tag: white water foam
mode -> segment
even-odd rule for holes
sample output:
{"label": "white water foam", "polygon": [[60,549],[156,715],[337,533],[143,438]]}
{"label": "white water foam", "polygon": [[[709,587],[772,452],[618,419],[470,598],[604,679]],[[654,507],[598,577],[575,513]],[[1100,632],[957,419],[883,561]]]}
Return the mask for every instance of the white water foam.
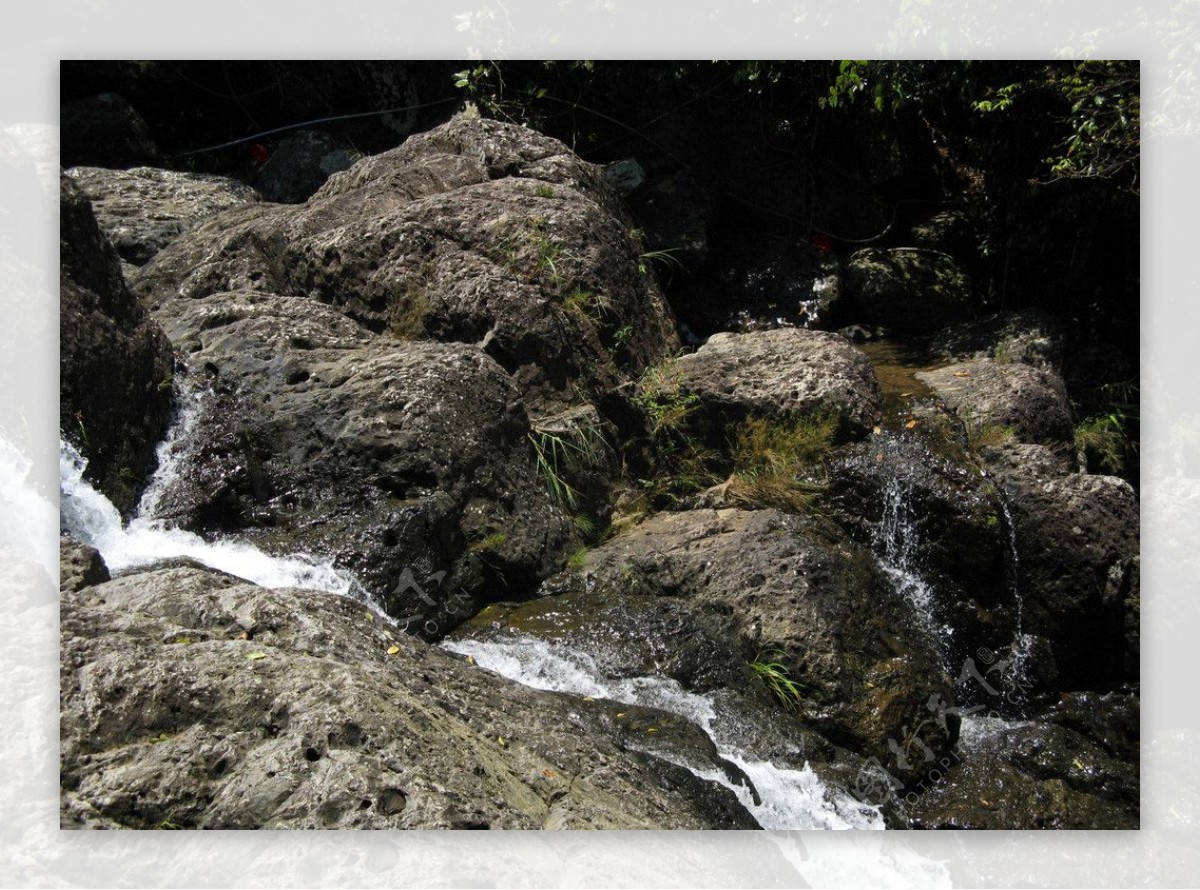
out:
{"label": "white water foam", "polygon": [[448,650],[473,657],[477,665],[532,688],[614,700],[622,703],[653,707],[682,717],[698,725],[713,740],[720,756],[737,766],[751,779],[760,799],[756,803],[751,789],[732,780],[721,771],[680,763],[704,780],[716,782],[730,789],[764,829],[884,829],[883,819],[877,808],[866,806],[845,793],[826,786],[807,764],[798,771],[751,758],[738,746],[731,730],[733,721],[721,718],[710,697],[688,692],[674,680],[656,677],[641,677],[618,680],[604,680],[592,657],[524,634],[495,641],[447,641],[441,645]]}
{"label": "white water foam", "polygon": [[252,545],[230,540],[206,541],[196,534],[166,527],[143,510],[147,503],[154,504],[176,470],[170,443],[182,441],[190,428],[182,417],[179,432],[160,448],[161,465],[149,487],[141,508],[126,527],[115,506],[83,477],[87,462],[71,444],[60,439],[60,527],[63,532],[99,551],[113,574],[172,558],[184,557],[266,587],[301,587],[360,598],[361,587],[349,573],[334,568],[329,561],[316,560],[302,554],[280,557],[268,555]]}

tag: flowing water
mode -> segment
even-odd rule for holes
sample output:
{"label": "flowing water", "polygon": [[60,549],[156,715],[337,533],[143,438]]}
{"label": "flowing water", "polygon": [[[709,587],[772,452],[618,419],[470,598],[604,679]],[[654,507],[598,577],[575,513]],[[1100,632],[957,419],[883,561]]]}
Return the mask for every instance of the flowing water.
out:
{"label": "flowing water", "polygon": [[181,393],[180,408],[167,439],[158,447],[158,468],[151,479],[129,524],[123,523],[116,507],[84,478],[87,462],[71,444],[60,439],[60,531],[98,550],[113,575],[174,558],[187,558],[209,567],[267,587],[301,587],[364,599],[364,591],[351,574],[335,568],[330,560],[317,560],[303,554],[272,556],[247,543],[227,539],[209,541],[187,531],[169,527],[155,515],[164,494],[177,481],[181,460],[193,439],[194,428],[200,412],[202,394]]}
{"label": "flowing water", "polygon": [[713,741],[721,757],[739,767],[751,779],[753,789],[733,781],[719,769],[679,762],[703,780],[716,782],[730,789],[764,829],[884,829],[884,821],[878,810],[824,784],[807,764],[800,770],[776,766],[750,756],[738,742],[750,728],[726,709],[717,710],[711,697],[686,691],[674,680],[657,677],[640,677],[617,680],[605,679],[593,659],[585,654],[524,635],[493,641],[466,640],[443,643],[444,649],[472,657],[479,666],[530,687],[656,708],[683,717],[701,728]]}

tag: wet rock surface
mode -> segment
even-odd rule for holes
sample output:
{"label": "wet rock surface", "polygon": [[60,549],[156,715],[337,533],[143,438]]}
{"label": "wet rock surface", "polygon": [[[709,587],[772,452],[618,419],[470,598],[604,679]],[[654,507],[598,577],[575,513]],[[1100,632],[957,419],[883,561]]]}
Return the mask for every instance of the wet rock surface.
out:
{"label": "wet rock surface", "polygon": [[71,179],[62,175],[60,209],[61,247],[60,308],[60,426],[64,436],[76,444],[89,460],[88,475],[121,511],[128,514],[148,473],[154,468],[154,446],[164,435],[172,404],[173,357],[170,343],[142,305],[128,292],[114,251],[98,227],[89,201]]}
{"label": "wet rock surface", "polygon": [[[732,794],[630,744],[641,723],[672,718],[642,708],[626,726],[598,703],[529,689],[495,677],[375,620],[353,600],[307,591],[264,589],[191,568],[139,574],[64,594],[62,605],[62,826],[114,828],[754,828],[754,823]],[[702,742],[695,742],[693,757],[712,756]]]}
{"label": "wet rock surface", "polygon": [[[638,621],[611,623],[613,630],[600,632],[621,655],[609,661],[633,673],[656,661],[671,675],[702,690],[716,684],[745,688],[744,665],[762,653],[777,650],[803,691],[797,705],[801,719],[838,744],[872,753],[887,751],[886,739],[914,714],[923,711],[930,696],[948,693],[936,645],[868,555],[814,521],[774,511],[706,510],[656,516],[588,553],[583,567],[546,582],[542,594],[565,593],[567,597],[521,608],[517,626],[536,625],[536,613],[569,611],[574,603],[602,600],[603,606],[589,606],[600,616],[630,611]],[[714,631],[725,623],[735,634],[721,645]],[[953,735],[932,733],[929,745],[949,745]],[[691,643],[709,656],[698,661],[684,649]],[[670,605],[656,605],[635,597],[665,598]]]}

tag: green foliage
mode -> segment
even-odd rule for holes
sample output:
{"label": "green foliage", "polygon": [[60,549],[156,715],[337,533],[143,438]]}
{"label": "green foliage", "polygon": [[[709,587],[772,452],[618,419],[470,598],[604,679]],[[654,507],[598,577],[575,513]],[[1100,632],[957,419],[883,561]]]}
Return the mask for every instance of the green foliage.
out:
{"label": "green foliage", "polygon": [[501,532],[497,532],[488,535],[483,539],[475,543],[471,546],[471,550],[478,552],[485,552],[497,549],[507,543],[509,536],[505,533]]}
{"label": "green foliage", "polygon": [[1000,447],[1017,441],[1016,429],[1009,425],[980,422],[967,423],[967,432],[968,448],[972,451],[977,451],[986,447]]}
{"label": "green foliage", "polygon": [[568,557],[567,564],[567,568],[572,571],[578,571],[582,569],[586,563],[586,559],[588,551],[586,547],[581,547],[575,551]]}
{"label": "green foliage", "polygon": [[574,511],[578,509],[580,498],[577,487],[571,483],[570,478],[581,470],[598,465],[602,460],[603,450],[609,447],[600,428],[584,426],[570,431],[552,431],[535,428],[527,435],[534,449],[536,467],[552,499],[563,509]]}
{"label": "green foliage", "polygon": [[777,659],[787,656],[782,650],[769,649],[760,652],[750,666],[754,673],[767,689],[789,713],[797,712],[803,696],[803,686],[793,679],[787,666]]}
{"label": "green foliage", "polygon": [[684,391],[682,384],[682,372],[672,359],[645,370],[639,382],[637,394],[632,401],[647,417],[651,434],[654,438],[679,429],[698,403],[699,397],[694,393]]}
{"label": "green foliage", "polygon": [[1074,441],[1078,460],[1085,469],[1096,467],[1108,474],[1121,475],[1132,461],[1138,451],[1138,444],[1132,432],[1138,422],[1137,407],[1139,387],[1135,379],[1098,387],[1092,404],[1102,404],[1101,412],[1088,417],[1075,428]]}
{"label": "green foliage", "polygon": [[795,512],[809,510],[820,486],[800,481],[800,475],[828,455],[839,425],[838,415],[835,411],[821,410],[793,421],[773,421],[752,417],[745,420],[736,428],[732,450],[735,470],[727,493],[735,503],[750,507],[776,507]]}
{"label": "green foliage", "polygon": [[1044,159],[1051,180],[1094,178],[1120,180],[1122,187],[1136,192],[1139,172],[1140,138],[1140,78],[1137,61],[1086,60],[1069,64],[1048,64],[1033,77],[989,91],[988,97],[971,103],[973,110],[986,114],[1019,110],[1030,97],[1047,95],[1057,100],[1068,134],[1057,144],[1055,152]]}
{"label": "green foliage", "polygon": [[534,195],[537,197],[546,199],[555,197],[555,192],[553,188],[547,185],[538,185],[534,191]]}
{"label": "green foliage", "polygon": [[684,267],[681,261],[674,254],[679,250],[675,248],[663,249],[647,251],[639,254],[638,263],[638,271],[644,275],[648,273],[651,266],[659,266],[666,270],[669,282],[675,271],[682,271]]}

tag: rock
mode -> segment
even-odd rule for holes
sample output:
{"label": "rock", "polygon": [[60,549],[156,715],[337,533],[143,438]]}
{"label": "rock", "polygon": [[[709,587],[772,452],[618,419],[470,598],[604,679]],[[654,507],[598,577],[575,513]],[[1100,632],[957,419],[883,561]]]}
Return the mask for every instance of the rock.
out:
{"label": "rock", "polygon": [[60,589],[65,592],[75,592],[110,580],[108,569],[97,550],[63,535],[60,539]]}
{"label": "rock", "polygon": [[396,618],[411,619],[411,628],[435,639],[473,612],[483,593],[527,589],[559,567],[570,533],[566,517],[552,502],[535,468],[527,418],[518,391],[503,370],[475,346],[400,341],[371,334],[335,309],[304,298],[240,292],[190,302],[166,324],[169,335],[188,353],[190,364],[204,374],[213,393],[203,398],[193,447],[182,456],[176,479],[159,500],[159,514],[189,529],[207,533],[237,530],[274,550],[304,550],[336,556]]}
{"label": "rock", "polygon": [[879,413],[881,396],[869,359],[836,334],[791,328],[742,334],[716,334],[695,353],[683,356],[660,371],[644,388],[648,395],[670,388],[695,398],[700,421],[715,431],[751,415],[792,420],[818,410],[830,410],[839,416],[843,434],[857,436],[871,429]]}
{"label": "rock", "polygon": [[987,434],[990,428],[1008,428],[1019,441],[1048,445],[1062,444],[1072,441],[1074,432],[1070,408],[1061,378],[1054,372],[1020,363],[1002,363],[992,359],[978,359],[915,374],[917,378],[932,389],[965,423],[970,434],[975,437]]}
{"label": "rock", "polygon": [[911,227],[912,243],[920,247],[960,257],[970,257],[975,249],[975,238],[966,214],[960,211],[946,210],[934,214],[925,220]]}
{"label": "rock", "polygon": [[1016,312],[997,313],[982,319],[951,326],[935,335],[929,345],[929,352],[950,361],[990,358],[1002,363],[1018,362],[1052,370],[1062,367],[1064,334],[1060,322],[1041,310],[1035,308]]}
{"label": "rock", "polygon": [[1068,459],[1066,446],[1060,445],[1055,447],[1011,441],[994,444],[982,445],[978,448],[979,456],[991,475],[1001,480],[1008,480],[1016,477],[1038,479],[1052,479],[1068,475],[1074,470],[1073,461]]}
{"label": "rock", "polygon": [[973,309],[971,286],[967,275],[953,258],[935,251],[867,248],[854,253],[849,257],[844,280],[844,289],[857,321],[869,324],[880,324],[904,334],[929,334],[949,324],[969,318]]}
{"label": "rock", "polygon": [[[129,575],[79,594],[64,590],[61,627],[61,807],[63,827],[184,828],[750,828],[755,824],[729,791],[696,778],[690,771],[625,746],[616,733],[603,732],[607,704],[533,690],[501,679],[379,622],[365,621],[363,606],[350,599],[296,589],[268,590],[190,568]],[[696,744],[692,756],[704,758],[703,744]]]}
{"label": "rock", "polygon": [[652,276],[638,271],[638,252],[628,219],[597,168],[580,160],[561,143],[519,127],[460,116],[432,131],[414,136],[398,149],[363,160],[335,176],[306,204],[299,207],[253,206],[232,210],[188,234],[159,254],[142,272],[137,291],[163,314],[178,312],[178,304],[224,291],[247,288],[292,296],[310,296],[335,306],[374,332],[389,330],[403,338],[477,344],[510,373],[537,414],[550,414],[589,399],[600,403],[618,385],[679,347],[673,319]]}
{"label": "rock", "polygon": [[827,463],[827,486],[821,496],[821,507],[861,542],[868,544],[897,568],[921,578],[931,589],[934,621],[954,629],[949,663],[958,664],[982,645],[997,648],[1011,641],[1015,608],[1009,584],[1007,528],[995,487],[965,455],[957,459],[928,445],[919,429],[875,436],[838,450]]}
{"label": "rock", "polygon": [[261,168],[255,182],[257,188],[267,200],[280,203],[295,204],[308,200],[327,180],[333,173],[348,169],[361,155],[346,142],[323,131],[305,129],[296,131],[281,141]]}
{"label": "rock", "polygon": [[1136,688],[1126,687],[1103,693],[1089,691],[1064,693],[1046,713],[1043,718],[1078,732],[1119,760],[1136,763],[1140,755],[1140,700]]}
{"label": "rock", "polygon": [[633,192],[645,182],[647,174],[635,158],[627,158],[607,164],[603,170],[603,175],[606,182],[623,195],[627,195]]}
{"label": "rock", "polygon": [[99,231],[89,202],[69,177],[61,177],[60,225],[61,268],[60,291],[60,430],[89,461],[87,475],[123,514],[133,509],[139,489],[155,463],[154,445],[162,438],[171,411],[173,358],[169,341],[125,286],[115,252]]}
{"label": "rock", "polygon": [[202,221],[229,207],[261,200],[258,193],[243,183],[225,177],[144,167],[127,170],[113,170],[95,167],[76,167],[66,172],[90,199],[100,229],[123,260],[138,266],[143,265],[167,244]]}
{"label": "rock", "polygon": [[1019,582],[1024,604],[1024,630],[1051,640],[1063,690],[1100,689],[1126,676],[1126,624],[1128,610],[1138,597],[1139,514],[1136,495],[1128,483],[1114,477],[1076,474],[1056,479],[1013,481],[1005,484],[1015,525],[1020,569]]}
{"label": "rock", "polygon": [[61,147],[60,161],[65,168],[87,164],[119,168],[155,163],[161,161],[162,153],[144,119],[122,96],[108,91],[92,97],[62,104],[60,111]]}
{"label": "rock", "polygon": [[[520,606],[514,618],[523,633],[546,628],[539,616],[560,609],[564,640],[588,633],[597,636],[589,649],[603,655],[615,674],[644,672],[650,666],[697,689],[744,687],[737,679],[741,666],[765,650],[776,649],[803,691],[798,707],[802,722],[836,744],[872,755],[889,756],[889,738],[903,738],[902,728],[916,723],[935,694],[949,697],[937,645],[865,551],[843,539],[831,525],[773,510],[745,511],[731,509],[658,515],[587,553],[583,566],[546,581],[541,594],[554,594],[556,606]],[[929,727],[926,741],[932,749],[952,743],[954,728]],[[596,626],[579,618],[577,634],[572,616],[603,616]]]}
{"label": "rock", "polygon": [[1136,829],[1139,825],[1137,764],[1112,757],[1107,751],[1071,729],[1051,723],[1033,722],[1010,724],[974,719],[964,720],[960,750],[952,767],[927,781],[927,789],[908,809],[914,827],[949,829]]}

